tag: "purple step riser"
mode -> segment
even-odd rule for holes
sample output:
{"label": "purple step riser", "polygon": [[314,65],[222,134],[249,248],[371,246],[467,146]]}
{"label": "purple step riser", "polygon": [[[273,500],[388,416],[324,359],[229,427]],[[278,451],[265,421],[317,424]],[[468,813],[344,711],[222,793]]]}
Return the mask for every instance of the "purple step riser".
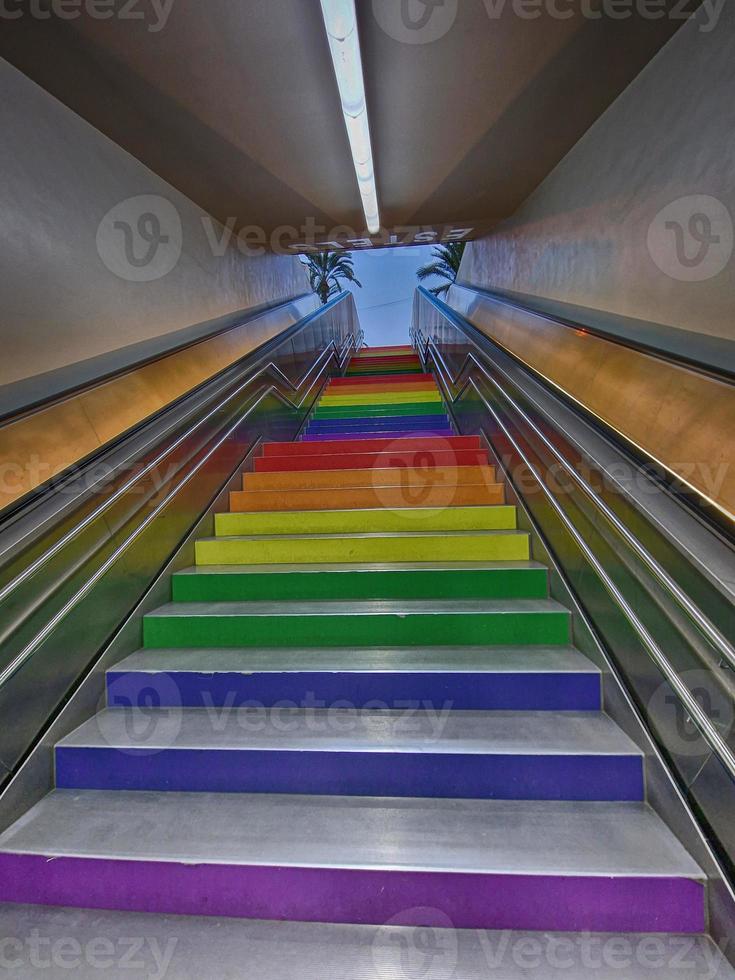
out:
{"label": "purple step riser", "polygon": [[0,902],[77,907],[156,913],[344,923],[382,924],[395,916],[405,915],[405,925],[433,925],[431,909],[445,911],[456,928],[472,928],[565,931],[702,933],[705,929],[703,883],[681,878],[538,876],[265,866],[243,866],[53,857],[45,855],[0,854]]}
{"label": "purple step riser", "polygon": [[375,672],[272,672],[251,673],[225,672],[201,674],[175,671],[160,674],[109,671],[107,676],[108,690],[113,692],[116,706],[138,705],[142,689],[156,692],[156,704],[165,707],[241,706],[248,702],[270,707],[290,704],[302,707],[338,707],[346,702],[356,708],[381,707],[405,710],[408,702],[425,707],[429,705],[439,711],[448,705],[453,710],[580,710],[599,711],[601,707],[600,677],[593,673],[511,673]]}
{"label": "purple step riser", "polygon": [[442,754],[438,753],[281,751],[220,749],[134,749],[58,747],[56,751],[56,784],[61,789],[331,795],[351,796],[584,801],[642,801],[644,792],[641,756],[631,756]]}

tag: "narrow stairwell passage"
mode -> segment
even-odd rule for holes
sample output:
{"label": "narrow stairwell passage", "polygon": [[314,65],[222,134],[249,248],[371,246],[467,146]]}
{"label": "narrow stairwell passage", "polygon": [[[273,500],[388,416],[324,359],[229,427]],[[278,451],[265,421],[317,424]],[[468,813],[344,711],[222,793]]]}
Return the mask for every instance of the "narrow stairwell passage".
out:
{"label": "narrow stairwell passage", "polygon": [[215,535],[197,542],[195,567],[173,575],[172,601],[145,617],[143,648],[108,672],[108,707],[56,747],[57,789],[0,837],[0,900],[138,911],[362,924],[432,924],[443,914],[457,928],[626,932],[703,933],[705,926],[704,873],[645,801],[644,761],[640,750],[601,710],[601,673],[574,646],[569,611],[549,597],[548,570],[531,559],[530,544],[478,437],[455,435],[436,386],[410,348],[371,349],[354,357],[345,377],[330,383],[299,442],[267,445],[215,524]]}

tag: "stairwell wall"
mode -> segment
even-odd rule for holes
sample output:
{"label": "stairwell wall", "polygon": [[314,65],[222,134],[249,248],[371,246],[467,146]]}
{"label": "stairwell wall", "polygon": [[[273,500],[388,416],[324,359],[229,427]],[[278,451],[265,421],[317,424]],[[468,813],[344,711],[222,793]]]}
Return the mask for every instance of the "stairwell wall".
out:
{"label": "stairwell wall", "polygon": [[136,345],[173,346],[197,333],[228,325],[241,312],[274,304],[307,292],[310,287],[297,256],[244,255],[233,240],[223,242],[224,228],[198,206],[8,63],[0,59],[0,126],[3,136],[0,146],[0,258],[3,270],[0,285],[0,386],[54,371],[85,363],[124,350],[136,355]]}
{"label": "stairwell wall", "polygon": [[731,56],[735,28],[735,5],[725,3],[715,28],[707,31],[704,13],[687,22],[590,129],[513,216],[484,239],[468,244],[458,281],[483,288],[523,294],[587,308],[594,322],[594,311],[602,311],[696,333],[735,340],[732,306],[735,284],[732,223],[735,216],[735,59]]}

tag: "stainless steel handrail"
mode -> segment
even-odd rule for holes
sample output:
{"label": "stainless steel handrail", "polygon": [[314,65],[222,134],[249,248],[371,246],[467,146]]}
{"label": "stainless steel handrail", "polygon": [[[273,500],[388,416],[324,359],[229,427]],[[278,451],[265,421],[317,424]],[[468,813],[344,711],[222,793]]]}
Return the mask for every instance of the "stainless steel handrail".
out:
{"label": "stainless steel handrail", "polygon": [[[0,591],[0,601],[6,598],[95,520],[147,473],[194,433],[210,418],[265,374],[273,373],[293,392],[298,392],[307,385],[302,397],[293,400],[275,384],[270,384],[237,418],[177,484],[115,549],[75,593],[63,605],[0,673],[0,689],[7,683],[33,655],[35,651],[91,590],[94,586],[134,542],[151,522],[186,485],[230,436],[266,398],[272,395],[288,407],[299,411],[334,358],[341,371],[352,349],[357,349],[364,335],[360,332],[348,336],[340,349],[333,340],[328,344],[297,382],[292,382],[274,362],[270,361],[251,374],[222,400],[212,407],[149,464],[138,472],[104,502],[40,555]],[[19,627],[17,621],[13,626],[13,631]]]}
{"label": "stainless steel handrail", "polygon": [[[460,369],[454,379],[437,345],[431,339],[423,341],[450,381],[446,387],[452,402],[456,402],[466,388],[469,380],[455,393],[451,390],[458,386],[468,364],[473,364],[480,372],[501,394],[530,427],[563,468],[601,512],[616,532],[621,534],[657,580],[670,594],[682,610],[705,634],[731,668],[735,671],[735,648],[718,628],[705,616],[654,557],[625,526],[595,490],[564,457],[527,414],[472,353],[467,354]],[[511,380],[509,374],[497,363],[496,368],[506,379]]]}
{"label": "stainless steel handrail", "polygon": [[[345,357],[344,351],[354,348],[354,344],[346,343],[340,352],[333,340],[298,382],[294,383],[271,361],[247,378],[225,398],[209,410],[163,451],[149,463],[138,471],[103,502],[13,579],[0,589],[0,602],[4,601],[26,580],[38,570],[88,526],[101,516],[137,482],[144,476],[158,466],[177,448],[185,442],[214,415],[241,393],[244,389],[266,373],[273,372],[280,376],[293,391],[298,391],[307,378],[316,368],[322,358],[327,363],[333,355],[342,367]],[[306,396],[298,402],[294,402],[283,394],[284,403],[297,410],[303,406]],[[315,377],[323,373],[324,368]]]}
{"label": "stainless steel handrail", "polygon": [[[616,531],[625,530],[625,539],[679,606],[703,631],[729,664],[735,665],[735,650],[721,632],[697,609],[656,560],[624,526],[594,490],[555,448],[512,397],[486,369],[472,352],[467,354],[457,374],[453,375],[435,342],[430,338],[425,338],[420,328],[414,325],[411,335],[424,365],[428,366],[430,356],[437,366],[441,383],[451,405],[456,404],[470,385],[534,477],[555,512],[599,576],[605,588],[623,613],[645,648],[683,704],[692,720],[731,778],[735,781],[735,755],[712,723],[694,695],[680,678],[675,668],[592,551],[547,486],[545,482],[472,377],[460,382],[469,365],[473,365],[493,385],[533,431],[588,497],[600,510]],[[496,368],[508,382],[511,376],[497,363]],[[444,311],[431,298],[432,305],[444,317]],[[454,326],[458,326],[455,318],[445,317]]]}

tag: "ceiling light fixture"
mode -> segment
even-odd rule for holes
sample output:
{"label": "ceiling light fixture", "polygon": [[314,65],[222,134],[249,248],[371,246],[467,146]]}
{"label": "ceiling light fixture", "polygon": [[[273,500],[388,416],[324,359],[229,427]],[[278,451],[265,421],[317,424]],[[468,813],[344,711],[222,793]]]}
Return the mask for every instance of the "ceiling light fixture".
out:
{"label": "ceiling light fixture", "polygon": [[321,6],[345,121],[368,231],[371,235],[380,232],[380,219],[365,91],[364,80],[355,6],[355,0],[321,0]]}

